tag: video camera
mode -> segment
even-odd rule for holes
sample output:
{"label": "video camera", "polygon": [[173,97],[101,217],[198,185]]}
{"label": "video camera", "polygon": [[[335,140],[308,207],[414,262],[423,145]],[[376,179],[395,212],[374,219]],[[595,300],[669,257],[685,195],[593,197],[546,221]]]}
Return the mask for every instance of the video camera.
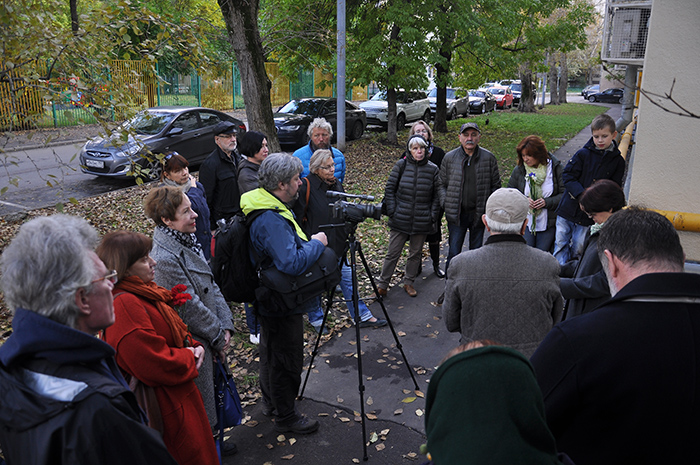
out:
{"label": "video camera", "polygon": [[374,196],[349,194],[336,191],[327,191],[326,196],[330,199],[338,199],[333,203],[329,204],[331,211],[331,217],[334,223],[340,220],[354,224],[361,222],[366,218],[381,219],[382,211],[381,205],[350,202],[343,199],[357,199],[361,201],[366,201],[370,202],[374,200]]}

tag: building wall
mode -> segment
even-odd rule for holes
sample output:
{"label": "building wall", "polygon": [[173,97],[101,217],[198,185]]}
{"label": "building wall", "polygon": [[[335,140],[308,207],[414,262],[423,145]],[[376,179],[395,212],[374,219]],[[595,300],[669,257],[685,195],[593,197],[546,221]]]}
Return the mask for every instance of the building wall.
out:
{"label": "building wall", "polygon": [[[629,203],[656,209],[700,214],[700,119],[681,116],[667,112],[651,103],[646,97],[640,97],[639,114],[629,193]],[[669,92],[673,84],[673,97],[691,112],[700,115],[700,93],[697,88],[700,75],[700,62],[698,51],[700,47],[700,0],[654,0],[652,7],[649,34],[641,86],[643,90],[663,95]],[[681,240],[688,260],[700,261],[700,232],[680,232]],[[672,102],[655,97],[660,104],[674,112],[681,112]]]}

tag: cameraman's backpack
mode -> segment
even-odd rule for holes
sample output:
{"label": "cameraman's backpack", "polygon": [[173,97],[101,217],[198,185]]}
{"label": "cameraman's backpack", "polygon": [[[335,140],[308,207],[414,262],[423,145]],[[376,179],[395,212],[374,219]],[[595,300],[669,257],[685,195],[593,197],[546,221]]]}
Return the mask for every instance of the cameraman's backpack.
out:
{"label": "cameraman's backpack", "polygon": [[214,278],[224,297],[227,301],[240,302],[253,302],[255,298],[255,291],[260,285],[257,271],[250,258],[250,250],[251,244],[249,234],[249,228],[255,218],[266,211],[265,209],[252,211],[248,216],[241,215],[235,215],[216,231],[212,239],[212,254],[211,265]]}

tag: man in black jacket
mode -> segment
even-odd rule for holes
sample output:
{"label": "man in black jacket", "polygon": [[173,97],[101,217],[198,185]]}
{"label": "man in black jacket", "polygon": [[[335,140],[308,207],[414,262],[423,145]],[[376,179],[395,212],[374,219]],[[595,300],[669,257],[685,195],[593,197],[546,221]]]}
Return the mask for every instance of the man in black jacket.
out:
{"label": "man in black jacket", "polygon": [[199,172],[199,180],[204,187],[210,212],[210,223],[212,232],[217,228],[217,220],[222,219],[227,220],[240,212],[240,196],[237,178],[238,168],[241,158],[237,150],[237,127],[229,121],[222,121],[216,125],[214,129],[216,148],[201,165]]}
{"label": "man in black jacket", "polygon": [[117,271],[109,271],[91,249],[97,241],[97,233],[85,220],[63,215],[35,218],[23,225],[0,259],[2,270],[1,282],[5,300],[14,312],[13,333],[0,349],[0,445],[9,464],[21,463],[61,465],[124,464],[137,465],[176,464],[157,432],[144,424],[145,417],[114,360],[115,349],[94,336],[114,323],[113,291]]}
{"label": "man in black jacket", "polygon": [[631,207],[613,214],[600,233],[598,251],[614,297],[595,311],[560,323],[546,337],[531,358],[544,398],[547,421],[560,451],[568,454],[577,465],[695,463],[700,453],[697,439],[700,435],[700,339],[700,275],[684,272],[684,255],[678,235],[669,221],[658,213]]}

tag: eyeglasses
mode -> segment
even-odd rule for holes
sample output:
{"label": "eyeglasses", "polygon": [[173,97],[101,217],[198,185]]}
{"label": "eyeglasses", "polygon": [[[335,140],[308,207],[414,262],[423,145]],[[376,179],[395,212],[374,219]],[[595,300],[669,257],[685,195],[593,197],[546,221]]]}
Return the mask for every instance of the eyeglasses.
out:
{"label": "eyeglasses", "polygon": [[332,165],[322,166],[321,165],[320,169],[328,171],[334,170],[335,166],[333,163]]}
{"label": "eyeglasses", "polygon": [[116,284],[117,280],[117,274],[118,274],[116,270],[110,270],[105,276],[92,280],[90,284],[94,284],[98,282],[103,280],[107,280],[111,282],[112,284]]}

